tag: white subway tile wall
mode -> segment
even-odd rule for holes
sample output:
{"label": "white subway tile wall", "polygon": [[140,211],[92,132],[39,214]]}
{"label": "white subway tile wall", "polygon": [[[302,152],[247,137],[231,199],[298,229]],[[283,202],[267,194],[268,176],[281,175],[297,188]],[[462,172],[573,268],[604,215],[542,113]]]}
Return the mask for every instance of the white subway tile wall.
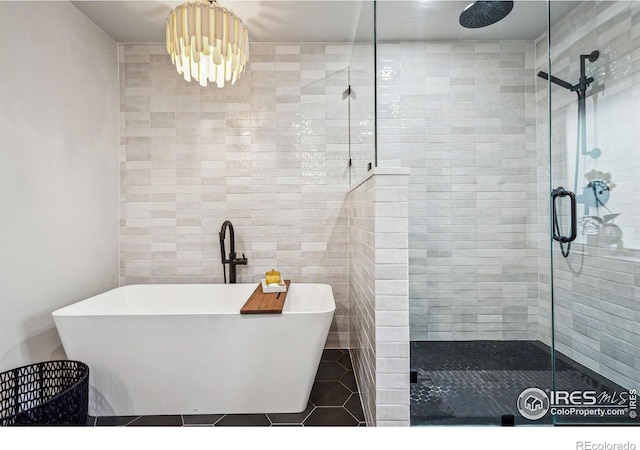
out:
{"label": "white subway tile wall", "polygon": [[349,276],[351,289],[349,293],[351,344],[354,369],[359,385],[367,424],[379,426],[409,426],[409,335],[408,280],[408,213],[409,175],[406,169],[394,174],[392,170],[376,169],[366,180],[353,188],[349,194],[350,226],[350,249]]}
{"label": "white subway tile wall", "polygon": [[536,339],[538,323],[538,216],[536,200],[536,117],[534,60],[535,50],[533,41],[444,41],[440,42],[391,42],[378,44],[378,161],[380,166],[399,166],[411,168],[408,194],[410,327],[412,340]]}
{"label": "white subway tile wall", "polygon": [[148,283],[222,283],[223,279],[218,233],[224,220],[231,220],[235,228],[236,252],[246,254],[249,266],[238,266],[238,282],[258,282],[265,272],[275,267],[291,281],[330,283],[338,306],[326,345],[329,349],[348,347],[347,261],[348,257],[348,219],[345,198],[349,185],[348,152],[348,104],[342,95],[348,85],[348,70],[351,46],[339,44],[274,44],[252,43],[251,60],[246,73],[234,86],[201,88],[197,83],[187,83],[177,74],[162,44],[119,44],[121,124],[121,284]]}
{"label": "white subway tile wall", "polygon": [[[601,172],[596,178],[602,180],[608,174],[611,185],[609,201],[599,209],[578,202],[578,237],[567,260],[561,256],[557,243],[553,243],[553,277],[556,349],[593,370],[628,388],[636,388],[640,383],[640,240],[640,205],[638,201],[640,162],[640,91],[637,86],[640,79],[640,2],[582,2],[581,4],[551,30],[552,74],[573,84],[578,83],[580,56],[599,49],[600,57],[596,62],[586,62],[586,73],[595,79],[589,88],[586,102],[587,120],[587,152],[598,146],[601,150],[601,157],[580,156],[576,187],[574,178],[576,167],[577,104],[576,95],[556,86],[551,87],[552,109],[552,185],[563,186],[581,196],[589,180],[586,175]],[[540,236],[539,267],[540,275],[540,339],[550,343],[550,285],[548,224],[549,220],[549,160],[548,143],[547,82],[538,78],[537,94],[538,112],[538,133]],[[549,71],[546,53],[546,34],[537,41],[536,70]]]}
{"label": "white subway tile wall", "polygon": [[[121,284],[223,282],[217,233],[224,219],[235,225],[237,251],[249,257],[249,265],[238,269],[238,282],[257,282],[265,271],[276,268],[293,281],[331,283],[338,306],[326,347],[351,349],[368,425],[409,425],[408,340],[540,339],[550,344],[551,286],[549,235],[549,157],[546,83],[535,76],[538,70],[547,71],[546,35],[534,41],[387,42],[378,44],[378,166],[412,168],[407,182],[396,182],[392,175],[375,175],[346,194],[352,182],[365,175],[367,163],[374,160],[373,78],[365,70],[371,66],[371,44],[252,44],[250,66],[240,82],[223,90],[183,82],[160,44],[119,44],[121,124]],[[612,220],[622,233],[622,241],[589,232],[580,235],[568,261],[553,249],[557,349],[622,385],[635,388],[640,381],[640,306],[640,205],[637,200],[640,153],[635,150],[640,122],[639,90],[640,4],[636,2],[585,2],[552,29],[553,75],[577,81],[579,56],[600,49],[600,60],[586,65],[595,79],[587,105],[589,146],[602,148],[602,157],[580,159],[579,195],[590,170],[611,174],[610,212],[579,209],[586,215],[621,214]],[[553,88],[553,184],[573,187],[576,135],[576,95]],[[354,96],[343,95],[351,79]]]}
{"label": "white subway tile wall", "polygon": [[349,193],[349,222],[350,234],[349,257],[349,298],[350,344],[353,367],[358,383],[366,421],[368,426],[374,425],[376,420],[376,338],[375,309],[376,305],[375,290],[375,220],[373,213],[375,202],[375,192],[374,181],[370,178]]}

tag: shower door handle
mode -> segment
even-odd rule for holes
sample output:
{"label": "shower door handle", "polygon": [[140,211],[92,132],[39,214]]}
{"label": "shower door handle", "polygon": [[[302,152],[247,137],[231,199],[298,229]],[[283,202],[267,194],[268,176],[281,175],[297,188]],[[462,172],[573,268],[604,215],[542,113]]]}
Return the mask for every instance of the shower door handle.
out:
{"label": "shower door handle", "polygon": [[[568,243],[574,241],[577,236],[576,202],[575,193],[566,190],[562,187],[558,187],[552,191],[553,227],[553,239],[562,243]],[[560,235],[560,233],[557,216],[556,201],[558,197],[570,197],[571,223],[571,234],[567,236]]]}

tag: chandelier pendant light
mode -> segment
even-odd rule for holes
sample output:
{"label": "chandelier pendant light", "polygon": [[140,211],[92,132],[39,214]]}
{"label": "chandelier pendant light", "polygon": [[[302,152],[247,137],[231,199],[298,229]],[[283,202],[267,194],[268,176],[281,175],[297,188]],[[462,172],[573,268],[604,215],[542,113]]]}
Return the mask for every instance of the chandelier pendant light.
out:
{"label": "chandelier pendant light", "polygon": [[223,87],[226,81],[234,84],[244,72],[248,59],[249,40],[246,26],[233,12],[217,4],[215,0],[195,0],[180,5],[170,11],[166,26],[166,42],[167,50],[179,74],[183,75],[186,81],[196,80],[203,88],[209,82],[215,83],[218,87]]}

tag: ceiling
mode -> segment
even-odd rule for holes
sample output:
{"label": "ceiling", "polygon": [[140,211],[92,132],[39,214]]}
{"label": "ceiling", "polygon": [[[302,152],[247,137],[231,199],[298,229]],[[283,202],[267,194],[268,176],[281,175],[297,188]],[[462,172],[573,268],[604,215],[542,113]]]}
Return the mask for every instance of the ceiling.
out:
{"label": "ceiling", "polygon": [[[339,42],[372,41],[373,31],[373,2],[369,0],[360,1],[302,0],[295,1],[269,0],[219,0],[220,4],[234,11],[248,26],[251,42]],[[472,1],[434,0],[401,1],[397,0],[377,0],[376,15],[378,21],[377,34],[378,41],[399,40],[504,39],[536,39],[546,30],[547,5],[545,1],[516,0],[513,11],[502,22],[481,29],[471,30],[461,27],[458,22],[459,13]],[[118,42],[163,42],[166,17],[171,9],[182,2],[149,0],[127,1],[71,1],[75,6]],[[581,2],[553,0],[551,10],[552,23],[558,20]]]}
{"label": "ceiling", "polygon": [[[547,29],[547,1],[516,0],[512,12],[504,19],[493,25],[477,29],[466,29],[459,24],[459,14],[474,1],[446,1],[415,0],[411,1],[384,0],[377,2],[376,16],[378,21],[379,40],[456,40],[485,39],[490,40],[501,39],[526,40],[539,38]],[[551,19],[552,24],[563,17],[581,2],[552,0]]]}
{"label": "ceiling", "polygon": [[[242,19],[249,31],[250,40],[258,42],[352,42],[359,17],[361,2],[349,1],[332,1],[220,0],[219,4],[231,10]],[[118,42],[163,42],[165,38],[165,24],[169,11],[174,7],[186,1],[140,1],[72,1],[73,4]]]}

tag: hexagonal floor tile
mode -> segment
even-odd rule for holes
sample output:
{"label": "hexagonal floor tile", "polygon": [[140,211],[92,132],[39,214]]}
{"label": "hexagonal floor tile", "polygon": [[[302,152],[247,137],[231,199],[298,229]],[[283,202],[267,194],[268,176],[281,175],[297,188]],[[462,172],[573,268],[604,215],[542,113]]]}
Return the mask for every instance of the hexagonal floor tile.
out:
{"label": "hexagonal floor tile", "polygon": [[345,352],[344,350],[338,349],[324,349],[321,357],[321,361],[332,361],[336,362],[337,361],[344,356]]}
{"label": "hexagonal floor tile", "polygon": [[321,361],[317,372],[315,380],[318,381],[337,381],[348,371],[343,366],[336,362],[326,361]]}
{"label": "hexagonal floor tile", "polygon": [[352,394],[348,401],[344,405],[345,409],[359,421],[364,423],[365,419],[361,401],[359,394]]}
{"label": "hexagonal floor tile", "polygon": [[270,426],[271,423],[265,414],[227,414],[214,425],[215,426]]}
{"label": "hexagonal floor tile", "polygon": [[341,407],[317,407],[303,423],[304,426],[357,426],[358,422],[347,410]]}
{"label": "hexagonal floor tile", "polygon": [[224,416],[223,414],[205,414],[201,415],[183,415],[183,421],[184,425],[201,425],[212,426]]}
{"label": "hexagonal floor tile", "polygon": [[299,413],[271,413],[267,414],[273,425],[291,425],[295,424],[300,425],[309,415],[313,411],[314,406],[310,401],[305,410]]}
{"label": "hexagonal floor tile", "polygon": [[183,426],[182,417],[179,415],[151,415],[149,416],[142,416],[127,425],[128,426]]}
{"label": "hexagonal floor tile", "polygon": [[351,358],[349,353],[345,351],[344,354],[336,361],[338,362],[346,368],[350,370],[353,370]]}
{"label": "hexagonal floor tile", "polygon": [[314,383],[310,396],[310,401],[316,406],[343,406],[345,402],[350,398],[351,392],[339,382],[334,382],[330,381],[326,382],[319,381]]}
{"label": "hexagonal floor tile", "polygon": [[339,381],[354,393],[358,392],[358,389],[354,372],[350,370],[351,371],[348,371],[341,377]]}

